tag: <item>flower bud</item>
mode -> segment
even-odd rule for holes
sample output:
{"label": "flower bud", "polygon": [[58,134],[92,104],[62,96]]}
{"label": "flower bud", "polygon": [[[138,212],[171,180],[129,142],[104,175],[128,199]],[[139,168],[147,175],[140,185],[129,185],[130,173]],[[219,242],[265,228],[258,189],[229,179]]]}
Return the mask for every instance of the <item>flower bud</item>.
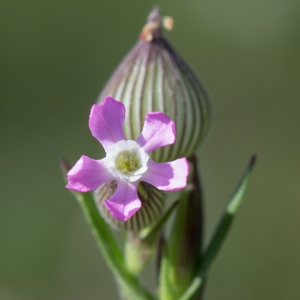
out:
{"label": "flower bud", "polygon": [[[124,130],[127,138],[133,140],[137,138],[142,130],[144,119],[147,112],[158,111],[162,112],[169,116],[176,124],[176,141],[173,145],[156,150],[150,155],[152,159],[162,162],[192,155],[208,131],[211,117],[211,102],[206,89],[203,84],[186,63],[163,36],[161,27],[163,20],[157,7],[150,14],[137,43],[131,50],[110,78],[99,97],[99,103],[103,100],[105,96],[110,96],[122,102],[125,106],[128,113],[125,119]],[[164,22],[166,27],[171,29],[173,25],[170,19]]]}
{"label": "flower bud", "polygon": [[174,299],[179,299],[191,283],[199,268],[201,257],[201,251],[203,239],[203,218],[202,195],[200,180],[197,168],[196,159],[194,155],[191,159],[191,164],[192,169],[190,173],[190,186],[182,192],[174,220],[167,243],[167,253],[165,253],[165,259],[167,262],[167,268],[161,270],[167,274],[161,274],[161,278],[167,278],[168,285],[162,279],[161,286],[161,292],[171,294]]}
{"label": "flower bud", "polygon": [[151,185],[144,182],[141,182],[138,187],[138,194],[139,198],[142,203],[142,207],[127,221],[121,221],[113,217],[106,207],[103,202],[112,196],[116,192],[117,183],[114,179],[110,182],[104,183],[95,191],[94,198],[101,214],[112,227],[116,229],[124,230],[128,230],[132,231],[137,232],[147,226],[151,225],[154,221],[158,219],[161,214],[163,207],[165,194],[164,194]]}

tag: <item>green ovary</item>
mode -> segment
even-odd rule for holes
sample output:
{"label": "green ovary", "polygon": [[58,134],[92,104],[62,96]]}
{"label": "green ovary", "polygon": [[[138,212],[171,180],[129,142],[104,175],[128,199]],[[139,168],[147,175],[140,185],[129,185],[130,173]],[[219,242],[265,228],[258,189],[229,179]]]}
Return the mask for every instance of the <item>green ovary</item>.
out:
{"label": "green ovary", "polygon": [[126,174],[130,174],[134,172],[140,168],[141,166],[140,161],[136,153],[129,151],[123,151],[119,153],[115,160],[116,167],[121,173]]}

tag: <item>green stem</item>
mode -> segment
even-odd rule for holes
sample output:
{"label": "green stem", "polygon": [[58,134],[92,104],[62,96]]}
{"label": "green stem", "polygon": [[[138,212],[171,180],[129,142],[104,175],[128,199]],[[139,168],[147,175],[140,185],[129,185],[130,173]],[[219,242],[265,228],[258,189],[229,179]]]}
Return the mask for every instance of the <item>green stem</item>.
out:
{"label": "green stem", "polygon": [[251,158],[247,168],[239,182],[231,198],[228,202],[218,223],[214,232],[207,248],[204,255],[201,267],[201,274],[205,274],[207,270],[215,258],[223,243],[229,231],[231,225],[235,217],[239,207],[243,199],[249,182],[250,176],[256,160],[256,156],[254,154]]}

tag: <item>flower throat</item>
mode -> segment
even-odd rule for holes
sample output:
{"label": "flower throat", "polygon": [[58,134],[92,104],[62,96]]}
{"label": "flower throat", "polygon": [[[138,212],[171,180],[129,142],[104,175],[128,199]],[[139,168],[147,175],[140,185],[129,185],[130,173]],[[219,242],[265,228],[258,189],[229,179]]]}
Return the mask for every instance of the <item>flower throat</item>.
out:
{"label": "flower throat", "polygon": [[116,167],[121,173],[126,174],[130,174],[134,172],[140,168],[141,166],[140,161],[136,153],[129,151],[123,151],[119,153],[115,160]]}

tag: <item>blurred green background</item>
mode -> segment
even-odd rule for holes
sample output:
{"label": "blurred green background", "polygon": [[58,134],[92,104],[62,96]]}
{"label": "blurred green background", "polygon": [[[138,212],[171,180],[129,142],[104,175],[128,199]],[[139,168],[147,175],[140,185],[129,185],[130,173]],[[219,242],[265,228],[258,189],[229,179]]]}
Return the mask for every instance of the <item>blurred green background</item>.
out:
{"label": "blurred green background", "polygon": [[300,0],[207,1],[175,0],[156,1],[52,0],[0,0],[0,96],[0,181],[1,193],[0,224],[0,299],[9,300],[65,299],[118,299],[113,278],[100,255],[78,205],[64,186],[58,163],[59,158],[63,156],[74,162],[83,154],[99,159],[104,151],[88,130],[88,117],[90,108],[110,74],[134,44],[150,10],[157,3],[162,9],[162,14],[174,16],[175,28],[166,35],[178,51],[203,78],[214,100],[214,126],[199,153],[206,198],[207,237],[253,152],[258,153],[258,160],[247,195],[227,240],[212,268],[207,293],[207,300],[220,299],[266,300],[300,299],[300,216],[300,22]]}

